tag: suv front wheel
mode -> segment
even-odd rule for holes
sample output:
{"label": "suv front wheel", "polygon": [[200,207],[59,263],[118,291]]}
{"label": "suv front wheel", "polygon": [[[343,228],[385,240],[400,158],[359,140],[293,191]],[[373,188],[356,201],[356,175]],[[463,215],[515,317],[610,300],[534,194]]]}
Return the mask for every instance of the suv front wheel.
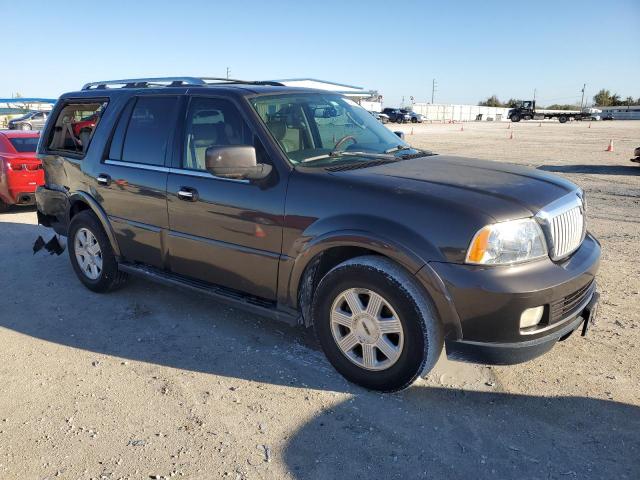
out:
{"label": "suv front wheel", "polygon": [[73,217],[69,226],[68,239],[69,245],[68,249],[71,262],[75,272],[82,283],[92,291],[101,293],[116,289],[126,280],[127,275],[119,271],[116,259],[108,239],[99,220],[93,212],[84,210]]}
{"label": "suv front wheel", "polygon": [[315,332],[319,342],[332,365],[347,379],[366,388],[382,391],[399,391],[411,385],[418,376],[426,374],[437,363],[443,344],[442,326],[436,317],[430,300],[417,284],[410,274],[389,259],[376,256],[363,256],[346,261],[332,269],[321,281],[314,296],[312,312]]}

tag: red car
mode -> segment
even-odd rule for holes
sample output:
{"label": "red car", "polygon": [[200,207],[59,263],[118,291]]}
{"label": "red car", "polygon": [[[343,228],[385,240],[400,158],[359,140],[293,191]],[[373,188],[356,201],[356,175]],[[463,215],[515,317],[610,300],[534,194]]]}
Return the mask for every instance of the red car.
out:
{"label": "red car", "polygon": [[80,121],[72,123],[72,128],[74,133],[76,137],[80,137],[80,132],[83,128],[87,128],[94,129],[98,120],[99,116],[98,112],[97,112],[89,116],[81,119]]}
{"label": "red car", "polygon": [[5,211],[12,205],[33,205],[35,201],[35,191],[37,186],[44,184],[44,171],[40,160],[36,158],[36,149],[39,138],[39,132],[13,130],[0,131],[0,212]]}

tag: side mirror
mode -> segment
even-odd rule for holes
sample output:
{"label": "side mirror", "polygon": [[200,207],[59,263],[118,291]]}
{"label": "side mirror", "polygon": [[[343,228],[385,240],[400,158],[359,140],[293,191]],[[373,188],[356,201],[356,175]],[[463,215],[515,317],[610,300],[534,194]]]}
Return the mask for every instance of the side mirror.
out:
{"label": "side mirror", "polygon": [[400,131],[394,131],[394,132],[400,139],[404,139],[405,137],[404,132]]}
{"label": "side mirror", "polygon": [[257,164],[255,148],[253,146],[241,145],[208,147],[206,151],[205,161],[206,169],[215,176],[224,178],[257,180],[265,178],[268,176],[272,169],[271,165],[265,164]]}

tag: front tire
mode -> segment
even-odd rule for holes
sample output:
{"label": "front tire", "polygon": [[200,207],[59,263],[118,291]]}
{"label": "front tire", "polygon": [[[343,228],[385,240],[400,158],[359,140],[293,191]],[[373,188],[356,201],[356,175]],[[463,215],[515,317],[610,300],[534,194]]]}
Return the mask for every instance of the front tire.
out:
{"label": "front tire", "polygon": [[2,200],[1,198],[0,201],[0,213],[4,213],[10,210],[10,205]]}
{"label": "front tire", "polygon": [[513,114],[510,118],[512,122],[518,123],[521,119],[520,115],[517,114]]}
{"label": "front tire", "polygon": [[31,125],[27,123],[23,123],[22,125],[21,123],[20,129],[23,130],[27,131],[28,130],[32,130],[32,129]]}
{"label": "front tire", "polygon": [[95,292],[102,293],[117,289],[126,281],[128,275],[118,270],[118,265],[109,240],[99,220],[93,212],[85,210],[73,217],[69,225],[68,240],[68,249],[71,262],[75,272],[81,282],[89,289]]}
{"label": "front tire", "polygon": [[443,344],[442,328],[431,302],[426,293],[418,285],[413,277],[401,267],[390,260],[379,256],[364,256],[348,260],[333,268],[320,282],[313,299],[312,312],[315,333],[322,348],[332,365],[348,380],[369,389],[389,392],[401,390],[411,385],[417,378],[431,370],[439,358]]}

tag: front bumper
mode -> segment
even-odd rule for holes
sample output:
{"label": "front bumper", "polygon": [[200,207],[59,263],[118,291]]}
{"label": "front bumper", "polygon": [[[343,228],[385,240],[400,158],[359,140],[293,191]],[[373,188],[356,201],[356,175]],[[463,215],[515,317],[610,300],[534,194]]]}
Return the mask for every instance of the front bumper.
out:
{"label": "front bumper", "polygon": [[[564,338],[584,323],[585,310],[592,299],[597,298],[595,278],[599,265],[600,245],[591,235],[587,235],[579,249],[567,260],[555,263],[548,259],[510,267],[487,267],[433,262],[429,264],[441,280],[459,323],[459,327],[455,333],[446,336],[447,355],[454,359],[493,364],[507,364],[525,361],[545,353],[560,339]],[[520,330],[520,317],[524,309],[545,306],[541,323],[536,327],[524,330]],[[451,317],[451,312],[445,312],[446,316]]]}

